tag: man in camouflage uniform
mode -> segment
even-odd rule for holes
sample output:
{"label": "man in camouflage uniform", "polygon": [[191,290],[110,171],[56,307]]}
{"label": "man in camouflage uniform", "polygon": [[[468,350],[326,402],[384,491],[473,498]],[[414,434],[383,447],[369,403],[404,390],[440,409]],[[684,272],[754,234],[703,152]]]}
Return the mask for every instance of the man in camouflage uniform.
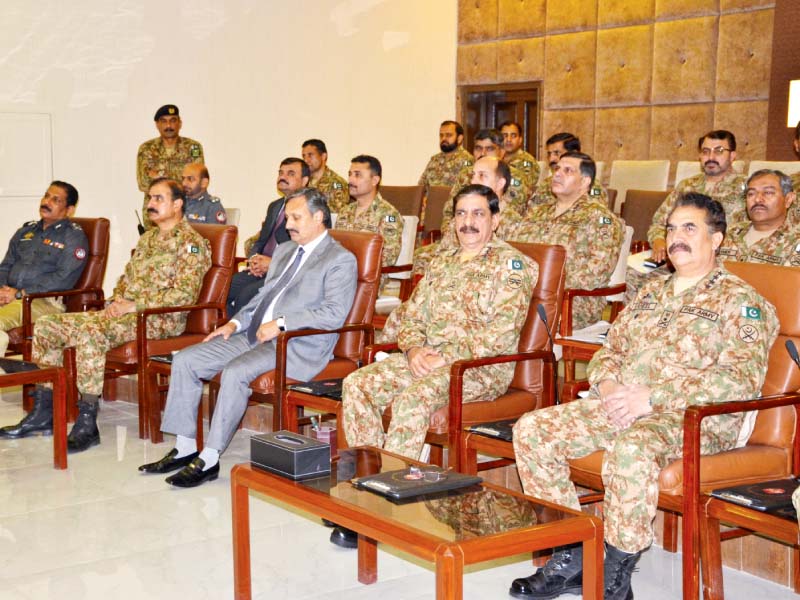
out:
{"label": "man in camouflage uniform", "polygon": [[744,262],[764,263],[787,266],[800,266],[800,228],[791,207],[795,200],[790,177],[779,171],[765,169],[753,173],[747,181],[746,204],[749,220],[740,222],[730,227],[720,250],[720,259]]}
{"label": "man in camouflage uniform", "polygon": [[[456,360],[516,352],[521,327],[525,320],[532,291],[538,278],[538,265],[520,252],[493,236],[499,217],[499,199],[489,187],[471,184],[457,195],[455,217],[459,246],[433,260],[425,277],[405,304],[397,341],[402,352],[358,370],[346,378],[343,385],[343,426],[349,445],[374,445],[416,459],[420,454],[431,414],[448,403],[450,366]],[[506,390],[513,374],[513,364],[488,366],[469,371],[464,380],[464,401],[492,400]],[[387,434],[383,433],[381,415],[389,404],[392,408],[392,421]]]}
{"label": "man in camouflage uniform", "polygon": [[439,134],[441,152],[431,157],[419,180],[418,184],[424,186],[427,192],[430,186],[453,186],[456,182],[456,177],[462,169],[469,168],[473,163],[473,157],[463,147],[464,130],[461,124],[455,121],[448,120],[441,123]]}
{"label": "man in camouflage uniform", "polygon": [[499,129],[503,138],[503,145],[505,153],[504,160],[508,165],[524,174],[527,180],[528,186],[532,190],[536,188],[540,174],[539,164],[534,156],[529,153],[522,148],[524,139],[522,133],[521,126],[517,123],[513,121],[506,121],[500,125]]}
{"label": "man in camouflage uniform", "polygon": [[[106,351],[136,338],[136,312],[147,308],[189,305],[196,301],[206,272],[211,267],[211,252],[209,242],[193,229],[183,216],[184,197],[182,188],[176,181],[157,178],[151,185],[147,210],[155,226],[141,236],[132,257],[119,280],[105,309],[100,311],[43,316],[36,324],[33,341],[33,361],[40,364],[61,365],[63,348],[70,346],[76,347],[77,387],[80,394],[79,415],[68,437],[69,452],[82,451],[101,442],[96,422],[99,400],[103,387]],[[149,317],[147,331],[149,339],[159,339],[179,335],[185,328],[187,313],[171,313]],[[50,390],[37,389],[38,401],[44,396],[51,396]]]}
{"label": "man in camouflage uniform", "polygon": [[[617,263],[623,238],[623,224],[608,208],[606,204],[591,198],[588,194],[595,176],[595,163],[588,155],[570,151],[562,156],[555,168],[552,180],[552,191],[556,199],[553,203],[537,205],[532,209],[514,234],[514,239],[520,241],[564,246],[567,250],[566,269],[566,287],[576,289],[593,289],[607,285]],[[575,328],[580,329],[601,320],[606,301],[604,297],[576,297],[573,303],[573,322]]]}
{"label": "man in camouflage uniform", "polygon": [[[536,205],[554,203],[556,199],[552,192],[552,184],[553,170],[562,156],[568,152],[581,152],[581,143],[579,138],[569,132],[561,132],[551,136],[546,142],[546,151],[549,168],[548,174],[535,186],[535,190],[528,200],[528,212]],[[608,197],[605,189],[596,177],[588,193],[590,197],[608,205]]]}
{"label": "man in camouflage uniform", "polygon": [[403,220],[398,210],[383,198],[378,190],[382,176],[382,166],[377,158],[367,155],[359,155],[352,159],[349,174],[349,193],[355,201],[346,206],[338,215],[334,229],[353,231],[361,231],[380,234],[384,241],[382,259],[382,266],[391,266],[395,264],[400,252],[403,227]]}
{"label": "man in camouflage uniform", "polygon": [[[510,174],[507,190],[503,196],[507,206],[517,212],[520,216],[524,216],[528,197],[532,190],[527,177],[523,172],[509,166]],[[476,133],[473,149],[473,154],[476,161],[487,156],[502,160],[504,156],[503,137],[496,129],[482,129]],[[451,191],[450,201],[445,203],[443,210],[443,217],[441,227],[442,233],[450,227],[453,216],[453,205],[452,201],[459,190],[470,184],[473,176],[473,166],[461,170]]]}
{"label": "man in camouflage uniform", "polygon": [[318,139],[309,139],[302,143],[302,157],[310,169],[309,187],[318,189],[326,195],[330,211],[337,214],[351,202],[347,181],[327,166],[328,153],[325,143]]}
{"label": "man in camouflage uniform", "polygon": [[210,175],[206,166],[199,163],[190,163],[184,167],[182,174],[182,186],[184,191],[186,204],[184,213],[188,222],[194,222],[216,224],[227,224],[226,212],[219,198],[211,195],[207,192],[210,181]]}
{"label": "man in camouflage uniform", "polygon": [[[0,266],[0,357],[5,355],[9,342],[6,331],[22,325],[22,297],[29,294],[72,289],[83,272],[86,262],[88,243],[86,236],[80,226],[70,222],[69,217],[73,215],[78,201],[78,192],[71,184],[60,181],[52,181],[40,202],[39,214],[42,219],[25,223],[11,238],[7,252]],[[57,298],[41,298],[33,300],[31,307],[33,321],[43,315],[64,312],[64,304]],[[0,437],[21,437],[25,435],[25,430],[15,431],[19,435],[10,436],[8,431],[0,430]]]}
{"label": "man in camouflage uniform", "polygon": [[280,162],[276,186],[282,196],[269,204],[260,232],[245,241],[244,246],[248,266],[247,270],[236,273],[232,280],[227,300],[227,314],[232,315],[247,304],[261,289],[276,247],[291,238],[285,227],[285,213],[286,197],[307,186],[310,176],[309,166],[302,159],[295,157],[287,157]]}
{"label": "man in camouflage uniform", "polygon": [[[519,474],[526,494],[580,510],[575,487],[570,481],[568,459],[581,457],[605,448],[603,467],[606,556],[604,574],[606,599],[633,598],[629,577],[642,551],[652,543],[652,521],[656,515],[659,472],[670,462],[681,457],[683,416],[687,406],[703,402],[721,402],[757,396],[765,378],[769,350],[777,335],[778,322],[774,308],[751,287],[725,270],[715,257],[726,231],[725,212],[719,203],[702,194],[690,193],[679,196],[667,221],[668,254],[677,272],[668,278],[650,280],[612,326],[604,347],[595,354],[587,370],[591,387],[588,398],[527,413],[514,426],[514,446]],[[581,547],[567,547],[556,552],[546,566],[535,575],[512,582],[511,595],[520,598],[551,598],[565,592],[580,593],[582,574]],[[744,419],[741,413],[704,419],[701,436],[702,452],[708,454],[727,450],[735,446]]]}
{"label": "man in camouflage uniform", "polygon": [[177,181],[181,181],[183,167],[190,162],[204,163],[203,146],[193,139],[178,136],[182,125],[178,107],[170,104],[161,107],[155,112],[154,120],[160,136],[140,144],[137,156],[137,180],[139,189],[145,194],[142,209],[145,228],[153,226],[147,213],[149,199],[148,193],[153,180],[157,178],[166,178]]}

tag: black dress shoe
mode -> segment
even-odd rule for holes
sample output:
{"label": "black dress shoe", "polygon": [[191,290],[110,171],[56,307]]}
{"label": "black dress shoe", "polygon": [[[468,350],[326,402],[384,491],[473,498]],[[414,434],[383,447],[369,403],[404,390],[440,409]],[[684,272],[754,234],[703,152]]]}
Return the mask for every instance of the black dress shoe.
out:
{"label": "black dress shoe", "polygon": [[358,547],[358,535],[356,532],[340,526],[336,526],[331,533],[330,538],[330,542],[343,548],[354,549]]}
{"label": "black dress shoe", "polygon": [[166,479],[167,483],[174,486],[186,488],[199,486],[206,481],[212,481],[218,479],[220,467],[218,463],[204,472],[205,461],[197,456],[186,466],[182,470]]}
{"label": "black dress shoe", "polygon": [[199,456],[199,452],[195,452],[180,458],[175,458],[178,452],[177,448],[174,448],[158,461],[141,465],[137,468],[140,472],[151,473],[167,473],[183,467],[187,465],[195,458]]}

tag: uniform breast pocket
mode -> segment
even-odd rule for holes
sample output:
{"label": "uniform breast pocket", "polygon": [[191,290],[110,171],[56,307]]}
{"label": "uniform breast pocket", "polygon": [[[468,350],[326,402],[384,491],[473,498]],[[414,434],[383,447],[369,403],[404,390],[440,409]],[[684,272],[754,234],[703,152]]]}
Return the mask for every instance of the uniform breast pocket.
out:
{"label": "uniform breast pocket", "polygon": [[693,368],[704,369],[716,362],[719,351],[724,342],[721,335],[722,326],[718,315],[711,315],[704,317],[685,313],[678,316],[675,333],[677,337],[678,356],[685,365]]}
{"label": "uniform breast pocket", "polygon": [[468,320],[479,323],[484,323],[490,321],[495,315],[495,309],[494,302],[495,292],[491,284],[483,283],[483,285],[475,286],[465,286],[464,296],[464,303],[466,316]]}

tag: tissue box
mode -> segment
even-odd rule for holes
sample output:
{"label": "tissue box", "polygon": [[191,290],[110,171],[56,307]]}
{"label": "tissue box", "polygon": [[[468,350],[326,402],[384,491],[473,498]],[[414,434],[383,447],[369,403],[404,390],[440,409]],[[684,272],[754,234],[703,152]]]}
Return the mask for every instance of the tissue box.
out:
{"label": "tissue box", "polygon": [[283,431],[255,435],[251,437],[251,463],[255,466],[294,480],[299,480],[324,476],[331,472],[331,460],[330,445],[296,433]]}

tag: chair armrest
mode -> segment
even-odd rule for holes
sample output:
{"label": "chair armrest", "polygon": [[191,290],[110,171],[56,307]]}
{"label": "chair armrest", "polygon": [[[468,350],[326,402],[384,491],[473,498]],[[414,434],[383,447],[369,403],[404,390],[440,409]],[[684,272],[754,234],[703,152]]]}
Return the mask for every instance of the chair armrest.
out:
{"label": "chair armrest", "polygon": [[383,276],[383,274],[391,274],[407,272],[412,272],[412,264],[406,264],[404,265],[400,265],[386,266],[381,268],[380,272]]}
{"label": "chair armrest", "polygon": [[37,299],[55,297],[67,297],[85,295],[93,295],[96,299],[83,304],[84,311],[90,305],[102,305],[104,298],[104,292],[102,288],[86,288],[69,290],[44,292],[25,294],[22,298],[22,335],[24,340],[32,340],[33,332],[32,307],[33,300]]}
{"label": "chair armrest", "polygon": [[225,305],[222,303],[205,303],[201,304],[197,304],[181,306],[171,306],[147,308],[137,312],[137,316],[141,316],[145,317],[150,315],[167,314],[177,312],[185,312],[194,310],[211,309],[215,309],[221,312],[225,309]]}
{"label": "chair armrest", "polygon": [[397,343],[387,343],[385,344],[373,344],[365,346],[362,355],[362,364],[367,365],[373,363],[375,360],[375,355],[379,352],[390,352],[399,350]]}
{"label": "chair armrest", "polygon": [[591,290],[577,289],[565,289],[563,298],[559,333],[560,337],[567,337],[573,334],[572,313],[573,297],[591,297],[608,296],[626,292],[626,283],[621,283],[616,285],[597,288]]}

